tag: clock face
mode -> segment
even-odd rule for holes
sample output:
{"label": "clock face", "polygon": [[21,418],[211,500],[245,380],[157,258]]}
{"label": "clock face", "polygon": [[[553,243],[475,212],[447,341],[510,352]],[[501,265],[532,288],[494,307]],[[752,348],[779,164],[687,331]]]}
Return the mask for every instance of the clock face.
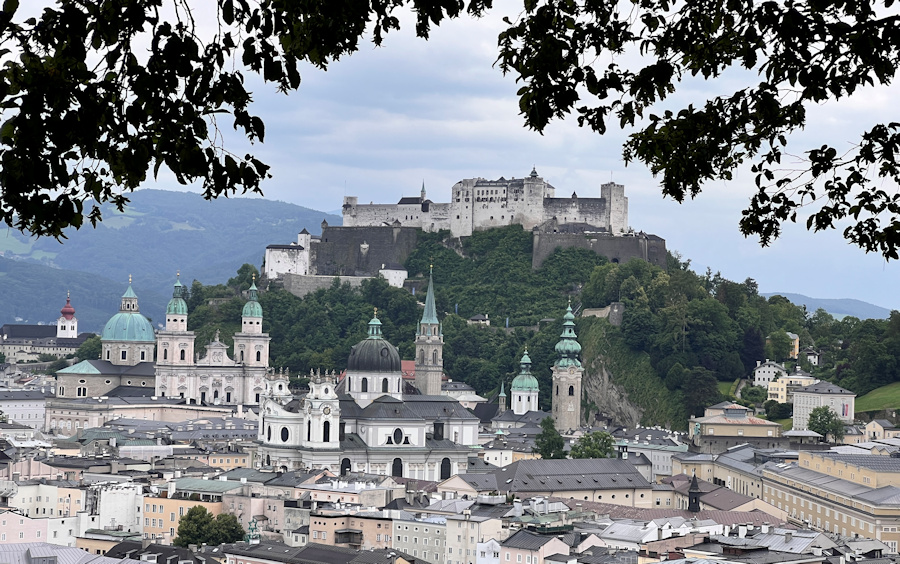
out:
{"label": "clock face", "polygon": [[331,412],[331,408],[326,406],[323,411],[323,412],[325,415],[329,415]]}
{"label": "clock face", "polygon": [[575,370],[575,368],[570,366],[568,370],[570,374],[574,374]]}

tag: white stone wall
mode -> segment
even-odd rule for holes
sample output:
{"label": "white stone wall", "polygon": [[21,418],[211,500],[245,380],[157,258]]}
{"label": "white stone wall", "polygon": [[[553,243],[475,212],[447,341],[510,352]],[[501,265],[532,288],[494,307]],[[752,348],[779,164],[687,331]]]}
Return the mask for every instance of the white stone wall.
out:
{"label": "white stone wall", "polygon": [[398,288],[402,288],[408,276],[408,271],[404,270],[397,270],[381,269],[378,274],[387,281],[390,286]]}
{"label": "white stone wall", "polygon": [[286,273],[292,274],[307,275],[309,272],[309,249],[298,247],[291,248],[278,247],[274,248],[267,248],[265,254],[265,268],[264,275],[270,280],[279,278]]}
{"label": "white stone wall", "polygon": [[96,528],[117,526],[121,525],[125,531],[138,532],[143,532],[141,513],[143,501],[141,484],[127,483],[110,483],[99,486],[98,493],[99,497],[98,510],[99,521]]}
{"label": "white stone wall", "polygon": [[488,181],[482,178],[464,179],[451,187],[451,201],[447,203],[431,203],[428,211],[422,211],[422,204],[358,204],[358,197],[344,197],[343,226],[370,226],[391,225],[396,221],[405,227],[415,227],[430,232],[448,228],[454,237],[469,236],[473,231],[518,224],[529,230],[554,217],[561,223],[587,223],[618,233],[628,230],[628,208],[623,185],[612,183],[601,185],[601,198],[555,198],[555,188],[539,176],[531,176],[521,179]]}

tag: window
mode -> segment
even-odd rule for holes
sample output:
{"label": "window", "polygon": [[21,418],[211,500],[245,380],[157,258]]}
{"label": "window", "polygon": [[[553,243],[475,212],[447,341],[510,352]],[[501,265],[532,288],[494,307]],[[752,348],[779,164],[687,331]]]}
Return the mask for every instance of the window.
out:
{"label": "window", "polygon": [[321,537],[323,540],[327,538],[327,533],[324,531],[321,532]]}
{"label": "window", "polygon": [[127,351],[123,350],[121,352],[121,360],[126,360],[127,358]]}
{"label": "window", "polygon": [[516,562],[522,562],[522,555],[518,553]]}

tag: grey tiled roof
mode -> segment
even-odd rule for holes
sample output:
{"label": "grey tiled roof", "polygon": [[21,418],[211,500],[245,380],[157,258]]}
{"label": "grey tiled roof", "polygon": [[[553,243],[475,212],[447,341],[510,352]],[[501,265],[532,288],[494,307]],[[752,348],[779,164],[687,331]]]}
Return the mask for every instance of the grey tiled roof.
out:
{"label": "grey tiled roof", "polygon": [[635,467],[626,460],[616,459],[575,459],[549,460],[538,459],[534,460],[521,460],[513,463],[494,472],[500,492],[549,492],[571,490],[628,489],[636,488],[649,490],[651,486]]}
{"label": "grey tiled roof", "polygon": [[825,394],[856,395],[855,393],[830,382],[824,380],[814,384],[797,389],[794,393],[804,393]]}
{"label": "grey tiled roof", "polygon": [[503,547],[531,550],[538,550],[556,537],[540,535],[524,529],[517,532],[501,543]]}

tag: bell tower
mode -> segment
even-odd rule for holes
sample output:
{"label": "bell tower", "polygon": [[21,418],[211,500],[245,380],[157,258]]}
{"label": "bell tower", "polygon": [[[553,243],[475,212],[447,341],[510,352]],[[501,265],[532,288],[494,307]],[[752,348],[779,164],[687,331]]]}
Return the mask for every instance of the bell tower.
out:
{"label": "bell tower", "polygon": [[443,342],[442,327],[437,318],[435,303],[432,273],[430,271],[428,288],[423,315],[417,330],[415,342],[416,355],[415,366],[415,385],[423,395],[440,395],[443,370]]}
{"label": "bell tower", "polygon": [[557,429],[561,432],[577,429],[581,426],[581,413],[582,379],[584,370],[578,358],[581,351],[575,331],[574,315],[570,304],[565,315],[561,337],[555,348],[559,358],[551,369],[552,373],[552,413]]}

